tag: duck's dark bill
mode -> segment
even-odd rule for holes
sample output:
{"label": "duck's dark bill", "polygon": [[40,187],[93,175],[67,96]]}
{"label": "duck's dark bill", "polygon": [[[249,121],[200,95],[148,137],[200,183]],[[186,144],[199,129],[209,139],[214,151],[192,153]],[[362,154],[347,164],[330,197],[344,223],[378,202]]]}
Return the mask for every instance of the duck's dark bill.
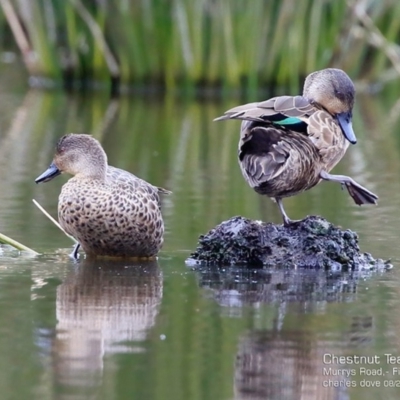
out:
{"label": "duck's dark bill", "polygon": [[61,174],[61,171],[52,163],[47,170],[43,173],[37,178],[36,179],[35,181],[38,185],[38,183],[47,182],[54,178],[55,177]]}
{"label": "duck's dark bill", "polygon": [[341,128],[344,135],[349,142],[353,144],[356,144],[357,140],[354,132],[352,126],[352,118],[351,113],[341,113],[336,115],[339,122]]}

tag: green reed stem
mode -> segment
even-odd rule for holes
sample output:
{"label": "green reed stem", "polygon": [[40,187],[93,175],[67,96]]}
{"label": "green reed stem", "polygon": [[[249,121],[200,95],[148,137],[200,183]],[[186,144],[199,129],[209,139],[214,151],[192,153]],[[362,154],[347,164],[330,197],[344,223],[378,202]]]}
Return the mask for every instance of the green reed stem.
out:
{"label": "green reed stem", "polygon": [[65,231],[61,226],[45,209],[34,199],[32,199],[33,202],[46,217],[55,225],[68,237],[76,244],[78,243],[75,238],[65,232]]}
{"label": "green reed stem", "polygon": [[35,251],[13,239],[5,235],[0,233],[0,243],[6,244],[11,246],[18,250],[22,251],[26,251],[33,254],[34,255],[38,255],[40,254]]}

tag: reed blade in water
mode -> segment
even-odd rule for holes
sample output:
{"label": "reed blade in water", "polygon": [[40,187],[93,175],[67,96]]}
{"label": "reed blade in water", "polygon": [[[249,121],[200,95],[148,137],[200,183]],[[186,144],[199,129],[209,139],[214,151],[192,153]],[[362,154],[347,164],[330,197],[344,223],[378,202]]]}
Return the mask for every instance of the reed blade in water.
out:
{"label": "reed blade in water", "polygon": [[18,250],[22,251],[26,251],[33,254],[34,255],[38,255],[40,254],[35,251],[13,239],[5,235],[0,233],[0,243],[6,244],[11,246]]}
{"label": "reed blade in water", "polygon": [[57,221],[34,199],[32,199],[33,202],[46,217],[54,224],[68,237],[76,244],[78,244],[78,243],[71,235],[67,234]]}

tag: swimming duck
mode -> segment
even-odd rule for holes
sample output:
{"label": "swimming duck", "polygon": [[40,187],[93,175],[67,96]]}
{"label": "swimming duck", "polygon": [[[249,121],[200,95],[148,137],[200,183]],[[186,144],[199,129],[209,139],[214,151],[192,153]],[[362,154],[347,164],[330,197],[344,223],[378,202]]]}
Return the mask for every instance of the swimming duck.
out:
{"label": "swimming duck", "polygon": [[229,110],[215,121],[230,119],[238,119],[242,121],[238,152],[240,168],[246,181],[259,194],[266,195],[276,201],[283,219],[284,225],[289,225],[294,222],[286,215],[281,199],[295,195],[313,187],[323,180],[338,182],[345,186],[356,204],[376,204],[378,197],[347,176],[329,174],[330,170],[339,162],[344,155],[350,143],[355,144],[356,138],[352,126],[352,111],[355,94],[354,84],[345,72],[339,69],[329,68],[309,74],[305,81],[302,96],[285,96],[275,97],[265,101],[242,105]]}
{"label": "swimming duck", "polygon": [[92,256],[140,257],[152,257],[157,254],[163,243],[164,226],[160,208],[160,193],[169,194],[167,190],[154,186],[126,171],[108,165],[107,156],[100,143],[90,135],[82,134],[69,134],[64,136],[58,141],[54,158],[49,168],[34,181],[37,183],[46,182],[64,172],[74,176],[63,185],[59,198],[58,207],[58,217],[61,227],[78,241],[87,255]]}

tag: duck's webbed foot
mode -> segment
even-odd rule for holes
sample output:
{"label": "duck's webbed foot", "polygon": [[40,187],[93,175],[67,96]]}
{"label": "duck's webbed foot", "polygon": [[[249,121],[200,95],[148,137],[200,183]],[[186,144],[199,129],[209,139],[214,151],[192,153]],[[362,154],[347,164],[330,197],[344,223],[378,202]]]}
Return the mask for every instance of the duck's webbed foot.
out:
{"label": "duck's webbed foot", "polygon": [[321,171],[320,176],[322,180],[332,181],[341,183],[342,187],[345,186],[348,192],[354,201],[357,205],[368,204],[377,204],[378,196],[368,190],[359,184],[351,178],[347,176],[339,175],[333,175],[329,174],[325,171]]}
{"label": "duck's webbed foot", "polygon": [[287,215],[283,207],[282,199],[280,198],[275,198],[277,204],[281,213],[283,219],[283,223],[286,227],[294,224],[300,222],[300,220],[291,220]]}

